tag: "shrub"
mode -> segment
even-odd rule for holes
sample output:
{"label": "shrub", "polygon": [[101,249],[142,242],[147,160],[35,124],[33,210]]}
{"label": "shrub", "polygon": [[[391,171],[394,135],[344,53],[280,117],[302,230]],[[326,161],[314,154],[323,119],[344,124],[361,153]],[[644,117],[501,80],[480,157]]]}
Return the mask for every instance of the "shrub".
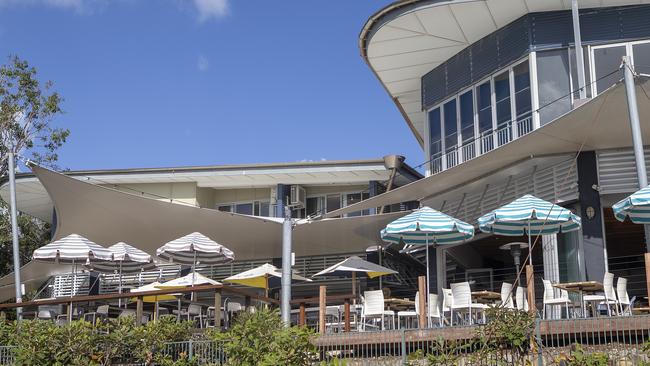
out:
{"label": "shrub", "polygon": [[224,333],[212,332],[209,336],[218,341],[223,341],[228,365],[247,366],[269,366],[273,365],[300,366],[310,365],[317,348],[311,343],[312,331],[304,327],[285,327],[279,315],[277,310],[260,309],[256,312],[243,314],[236,320],[231,329]]}

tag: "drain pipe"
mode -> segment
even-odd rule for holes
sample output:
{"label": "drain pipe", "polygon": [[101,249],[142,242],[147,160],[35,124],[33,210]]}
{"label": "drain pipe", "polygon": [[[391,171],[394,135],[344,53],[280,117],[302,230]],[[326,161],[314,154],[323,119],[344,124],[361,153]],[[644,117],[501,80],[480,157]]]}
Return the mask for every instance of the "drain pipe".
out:
{"label": "drain pipe", "polygon": [[[394,184],[395,177],[398,170],[402,167],[405,157],[400,155],[388,155],[383,157],[385,167],[390,170],[390,175],[386,191],[387,192],[391,190]],[[378,260],[380,267],[383,263],[383,249],[382,245],[378,245]],[[382,290],[383,286],[382,276],[379,276],[379,289]],[[379,214],[383,214],[386,206],[381,205],[380,209]]]}

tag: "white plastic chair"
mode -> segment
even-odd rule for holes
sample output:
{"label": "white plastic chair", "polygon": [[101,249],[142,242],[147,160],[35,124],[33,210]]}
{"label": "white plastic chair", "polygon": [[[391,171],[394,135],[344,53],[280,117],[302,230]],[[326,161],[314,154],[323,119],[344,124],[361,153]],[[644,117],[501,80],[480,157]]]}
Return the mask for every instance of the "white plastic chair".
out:
{"label": "white plastic chair", "polygon": [[560,306],[564,305],[566,309],[567,315],[567,319],[569,316],[569,307],[574,305],[568,296],[568,292],[565,290],[560,290],[560,296],[555,298],[555,292],[553,287],[551,281],[543,279],[544,291],[543,300],[543,304],[542,319],[546,319],[546,310],[547,306]]}
{"label": "white plastic chair", "polygon": [[476,303],[472,303],[471,290],[469,282],[463,282],[451,284],[451,290],[453,299],[453,303],[451,307],[451,325],[453,326],[454,311],[459,313],[466,312],[468,315],[469,324],[473,323],[473,315],[472,311],[482,312],[487,306],[483,304]]}
{"label": "white plastic chair", "polygon": [[632,315],[631,302],[627,290],[627,278],[619,277],[617,281],[616,291],[618,300],[619,311],[620,315]]}
{"label": "white plastic chair", "polygon": [[504,282],[503,281],[501,288],[501,302],[504,308],[509,309],[515,309],[514,303],[513,300],[512,288],[512,284]]}
{"label": "white plastic chair", "polygon": [[446,289],[442,288],[443,293],[442,312],[442,318],[446,318],[445,314],[449,313],[449,324],[451,324],[451,308],[453,305],[453,295],[451,289]]}
{"label": "white plastic chair", "polygon": [[527,288],[519,286],[518,285],[516,292],[516,308],[521,311],[528,311],[529,307],[527,299]]}
{"label": "white plastic chair", "polygon": [[428,307],[430,311],[429,312],[429,317],[431,318],[438,319],[438,322],[441,327],[443,324],[443,318],[440,310],[438,296],[437,294],[429,294],[429,302],[430,306]]}
{"label": "white plastic chair", "polygon": [[417,291],[415,297],[415,310],[402,311],[398,311],[397,313],[397,317],[398,329],[401,329],[402,323],[402,318],[409,319],[413,318],[417,319],[420,313],[419,305],[419,291]]}
{"label": "white plastic chair", "polygon": [[102,305],[98,306],[96,311],[94,312],[87,313],[82,316],[85,321],[89,321],[94,325],[98,317],[104,319],[108,317],[109,311],[109,305]]}
{"label": "white plastic chair", "polygon": [[385,310],[384,298],[382,290],[377,290],[373,291],[364,291],[364,301],[362,309],[361,320],[362,331],[365,331],[367,319],[380,318],[381,330],[385,330],[385,324],[384,320],[386,316],[390,317],[392,322],[392,329],[394,329],[395,314],[394,311],[389,310]]}
{"label": "white plastic chair", "polygon": [[[429,318],[437,319],[440,326],[442,326],[442,318],[438,301],[438,294],[429,294],[429,302],[425,305],[429,310]],[[398,321],[398,328],[401,329],[401,318],[414,318],[417,320],[420,314],[419,297],[419,291],[415,298],[415,311],[401,311],[397,313]]]}
{"label": "white plastic chair", "polygon": [[614,289],[614,274],[608,272],[604,274],[603,283],[603,287],[604,291],[602,294],[584,295],[583,298],[584,303],[583,305],[585,310],[587,303],[591,304],[595,314],[598,315],[598,305],[606,305],[608,317],[612,315],[611,311],[611,307],[614,306],[615,312],[618,313],[618,302],[615,290]]}

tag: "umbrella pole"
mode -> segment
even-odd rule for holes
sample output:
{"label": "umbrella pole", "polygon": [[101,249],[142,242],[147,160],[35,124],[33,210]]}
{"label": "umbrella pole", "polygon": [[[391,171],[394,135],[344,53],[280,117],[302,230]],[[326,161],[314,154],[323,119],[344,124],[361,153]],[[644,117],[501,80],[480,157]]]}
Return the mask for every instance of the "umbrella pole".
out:
{"label": "umbrella pole", "polygon": [[[119,278],[118,291],[121,296],[122,293],[122,261],[119,261]],[[121,307],[122,298],[120,297],[118,300],[118,307]]]}
{"label": "umbrella pole", "polygon": [[[192,270],[192,278],[191,287],[194,287],[196,271],[196,262],[197,262],[196,258],[197,254],[196,250],[194,250],[194,256]],[[195,294],[193,291],[191,294],[191,301],[195,301]]]}
{"label": "umbrella pole", "polygon": [[[378,247],[378,261],[380,266],[384,265],[383,264],[383,258],[382,247],[380,244]],[[379,279],[379,289],[381,290],[383,289],[383,285],[382,276],[380,276]]]}
{"label": "umbrella pole", "polygon": [[[268,298],[269,296],[269,281],[268,274],[265,274],[265,297]],[[268,306],[268,303],[267,304]]]}
{"label": "umbrella pole", "polygon": [[425,248],[426,252],[426,271],[427,279],[426,290],[426,294],[421,294],[421,296],[425,296],[425,300],[427,305],[427,310],[429,313],[425,315],[427,315],[427,323],[429,328],[431,328],[431,319],[429,316],[430,312],[428,295],[430,291],[430,284],[429,253],[428,234],[426,237],[426,244]]}
{"label": "umbrella pole", "polygon": [[75,292],[76,284],[76,268],[75,259],[72,259],[73,275],[73,279],[71,289],[71,299],[68,312],[68,322],[72,322],[73,310],[73,305],[72,298],[74,297],[76,290]]}
{"label": "umbrella pole", "polygon": [[528,244],[529,256],[528,254],[529,260],[529,264],[532,268],[532,255],[531,236],[531,231],[530,233],[531,228],[530,221],[528,221]]}

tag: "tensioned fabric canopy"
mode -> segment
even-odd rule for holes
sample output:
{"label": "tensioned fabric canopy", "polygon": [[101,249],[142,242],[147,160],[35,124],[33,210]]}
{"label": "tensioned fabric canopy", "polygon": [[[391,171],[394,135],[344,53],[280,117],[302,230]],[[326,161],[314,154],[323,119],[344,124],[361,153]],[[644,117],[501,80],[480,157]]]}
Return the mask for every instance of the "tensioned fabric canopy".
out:
{"label": "tensioned fabric canopy", "polygon": [[578,230],[581,224],[581,218],[569,210],[560,206],[540,199],[531,195],[524,195],[516,200],[482,216],[478,220],[481,231],[498,235],[513,236],[533,235],[554,234],[561,232],[567,232]]}
{"label": "tensioned fabric canopy", "polygon": [[367,261],[357,256],[352,256],[344,260],[317,273],[313,276],[326,276],[324,275],[343,277],[350,277],[353,272],[365,274],[370,278],[374,278],[385,275],[396,274],[397,271]]}
{"label": "tensioned fabric canopy", "polygon": [[199,262],[205,265],[212,265],[228,263],[234,260],[234,254],[231,250],[198,232],[194,232],[169,242],[158,248],[156,252],[159,257],[170,262],[175,263],[195,266]]}
{"label": "tensioned fabric canopy", "polygon": [[160,284],[155,287],[161,289],[177,288],[181,288],[200,285],[220,285],[221,283],[215,280],[213,280],[199,273],[195,272],[192,272],[184,276]]}
{"label": "tensioned fabric canopy", "polygon": [[423,207],[388,224],[381,234],[382,240],[387,242],[396,244],[402,242],[409,245],[448,244],[453,244],[463,242],[470,239],[474,236],[474,227],[471,225],[429,207]]}
{"label": "tensioned fabric canopy", "polygon": [[155,268],[155,264],[153,261],[152,256],[147,253],[124,242],[119,242],[107,248],[111,253],[111,259],[109,262],[105,262],[92,264],[90,266],[94,271],[105,273],[112,273],[118,269],[121,273],[138,273],[136,272],[151,270]]}
{"label": "tensioned fabric canopy", "polygon": [[[265,289],[279,287],[281,283],[282,270],[268,263],[265,264],[229,277],[222,281],[239,284],[246,286]],[[292,281],[303,281],[310,282],[312,280],[299,275],[292,271]]]}
{"label": "tensioned fabric canopy", "polygon": [[622,222],[625,221],[626,217],[629,217],[632,222],[638,224],[650,224],[650,186],[647,186],[618,202],[612,206],[613,211],[616,219]]}
{"label": "tensioned fabric canopy", "polygon": [[35,250],[32,257],[34,261],[59,263],[68,264],[80,264],[89,263],[97,261],[111,261],[112,253],[107,249],[78,234],[70,234],[70,235],[50,243]]}

